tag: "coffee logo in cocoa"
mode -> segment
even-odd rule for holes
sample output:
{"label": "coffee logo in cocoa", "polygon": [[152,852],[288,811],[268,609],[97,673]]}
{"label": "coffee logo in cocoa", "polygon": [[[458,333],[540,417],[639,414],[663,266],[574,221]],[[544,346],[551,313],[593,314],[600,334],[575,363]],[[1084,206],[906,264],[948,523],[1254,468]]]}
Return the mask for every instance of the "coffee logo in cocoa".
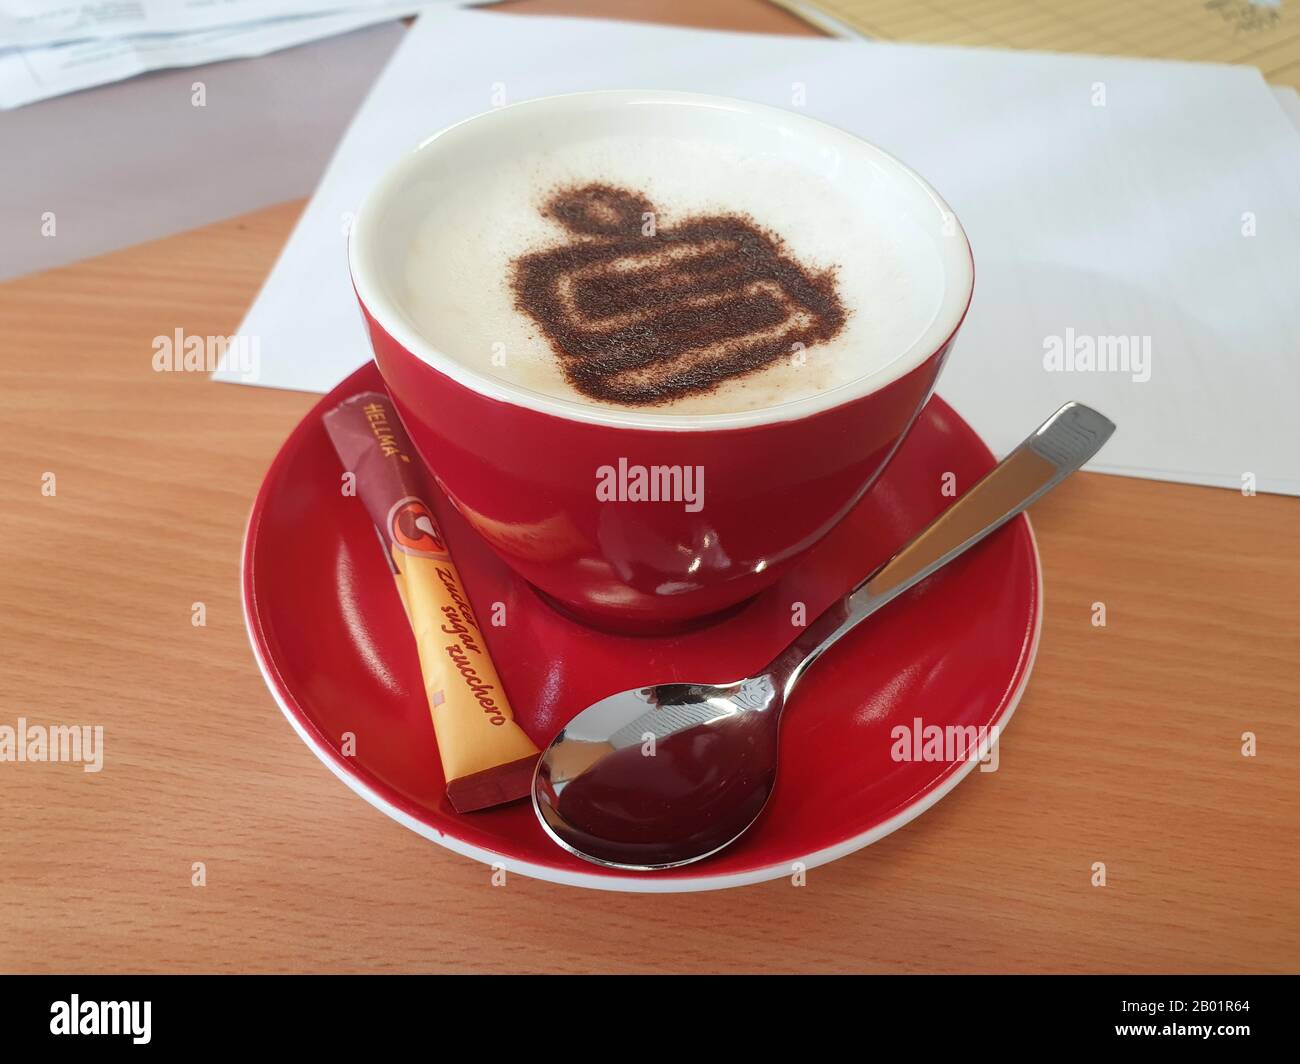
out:
{"label": "coffee logo in cocoa", "polygon": [[695,216],[647,235],[642,223],[655,215],[650,200],[636,192],[600,183],[556,191],[542,207],[543,213],[567,229],[573,239],[562,245],[523,255],[514,262],[512,281],[517,307],[535,321],[554,350],[572,387],[594,399],[641,407],[711,390],[726,380],[751,374],[796,351],[833,338],[842,330],[847,314],[837,292],[834,270],[812,271],[796,261],[778,238],[742,214]]}

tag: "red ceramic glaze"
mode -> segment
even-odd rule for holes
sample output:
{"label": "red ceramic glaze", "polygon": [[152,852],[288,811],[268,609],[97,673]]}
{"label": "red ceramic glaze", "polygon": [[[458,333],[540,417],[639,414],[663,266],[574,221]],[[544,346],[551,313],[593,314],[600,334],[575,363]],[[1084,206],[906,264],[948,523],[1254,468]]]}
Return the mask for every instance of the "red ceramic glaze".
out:
{"label": "red ceramic glaze", "polygon": [[[943,796],[971,767],[969,762],[895,761],[890,730],[920,717],[927,725],[1005,725],[1029,677],[1042,607],[1037,556],[1027,518],[1017,519],[866,622],[828,653],[801,683],[782,719],[780,768],[773,799],[757,824],[735,845],[699,864],[648,875],[595,867],[559,849],[546,837],[527,802],[461,816],[448,803],[413,640],[374,531],[359,500],[337,491],[341,469],[320,420],[324,411],[351,395],[383,384],[370,365],[346,380],[299,424],[270,468],[252,510],[243,556],[243,604],[254,652],[277,702],[306,743],[343,781],[387,814],[444,846],[522,874],[603,889],[674,891],[725,887],[790,875],[795,861],[811,867],[866,845],[905,823]],[[875,488],[829,533],[754,600],[716,625],[662,638],[601,633],[557,613],[498,557],[443,498],[433,502],[477,612],[486,619],[498,602],[504,609],[504,627],[483,627],[520,725],[542,746],[578,711],[606,695],[635,686],[675,680],[727,681],[754,672],[792,638],[791,610],[801,602],[811,619],[950,503],[941,493],[944,472],[953,472],[962,491],[993,466],[993,457],[965,423],[938,399],[931,399]],[[355,736],[355,755],[341,753],[345,732]]]}
{"label": "red ceramic glaze", "polygon": [[[660,431],[571,420],[481,394],[433,368],[393,338],[362,304],[378,366],[414,443],[459,512],[519,574],[577,616],[613,631],[667,631],[739,604],[775,582],[795,560],[843,518],[872,483],[930,393],[952,340],[911,372],[879,390],[813,416],[742,428],[708,431]],[[695,467],[703,471],[703,507],[693,514],[680,502],[603,501],[596,496],[597,469],[623,460],[629,465]]]}

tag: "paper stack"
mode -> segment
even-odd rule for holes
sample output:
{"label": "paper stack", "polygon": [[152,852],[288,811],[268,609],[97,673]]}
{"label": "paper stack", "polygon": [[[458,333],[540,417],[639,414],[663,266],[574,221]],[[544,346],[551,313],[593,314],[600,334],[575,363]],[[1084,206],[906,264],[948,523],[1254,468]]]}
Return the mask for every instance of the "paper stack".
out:
{"label": "paper stack", "polygon": [[245,0],[140,0],[134,3],[105,4],[90,0],[54,5],[35,0],[0,0],[0,110],[126,78],[149,70],[196,65],[231,58],[256,56],[409,15],[438,0],[402,3],[392,0]]}

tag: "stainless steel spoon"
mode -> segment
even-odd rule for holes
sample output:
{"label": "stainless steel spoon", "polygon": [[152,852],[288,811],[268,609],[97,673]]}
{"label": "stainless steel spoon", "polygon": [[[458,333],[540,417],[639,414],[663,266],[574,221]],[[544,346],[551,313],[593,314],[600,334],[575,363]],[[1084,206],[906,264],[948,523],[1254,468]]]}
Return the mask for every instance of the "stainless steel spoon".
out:
{"label": "stainless steel spoon", "polygon": [[1105,416],[1082,404],[1068,403],[880,568],[808,626],[777,658],[755,676],[729,683],[668,683],[613,694],[582,711],[558,734],[538,762],[533,784],[533,805],[543,827],[560,846],[585,859],[606,866],[635,870],[664,869],[700,860],[728,846],[755,822],[772,792],[777,768],[779,716],[799,680],[822,654],[867,617],[990,534],[1077,470],[1099,450],[1116,428]]}

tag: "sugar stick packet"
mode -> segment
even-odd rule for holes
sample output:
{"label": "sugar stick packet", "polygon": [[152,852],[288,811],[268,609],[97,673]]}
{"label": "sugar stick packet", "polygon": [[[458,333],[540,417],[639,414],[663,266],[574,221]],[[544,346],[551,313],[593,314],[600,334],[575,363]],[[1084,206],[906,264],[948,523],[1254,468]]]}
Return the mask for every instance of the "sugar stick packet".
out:
{"label": "sugar stick packet", "polygon": [[356,492],[376,526],[417,643],[420,665],[447,787],[448,800],[460,814],[528,796],[539,750],[517,724],[465,590],[428,501],[433,495],[429,477],[386,393],[368,392],[353,396],[324,416],[325,427],[346,471],[355,475]]}

